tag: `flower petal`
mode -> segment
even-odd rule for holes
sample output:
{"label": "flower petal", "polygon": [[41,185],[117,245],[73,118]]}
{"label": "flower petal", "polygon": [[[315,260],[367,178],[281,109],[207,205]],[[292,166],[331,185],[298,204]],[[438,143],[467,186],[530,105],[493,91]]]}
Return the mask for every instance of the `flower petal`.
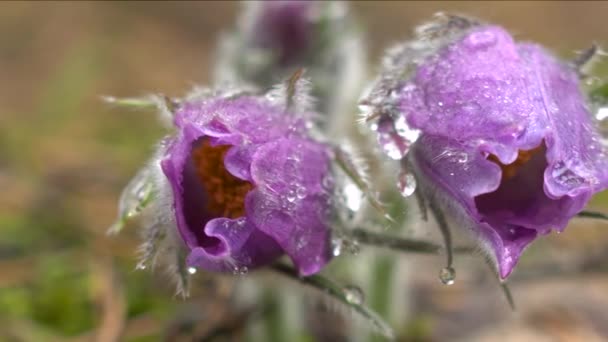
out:
{"label": "flower petal", "polygon": [[303,134],[305,130],[304,121],[272,105],[269,101],[251,96],[242,96],[237,98],[216,98],[186,103],[177,112],[175,118],[175,125],[182,130],[195,130],[200,134],[215,138],[215,144],[239,145],[243,143],[263,143],[281,137],[289,132]]}
{"label": "flower petal", "polygon": [[204,233],[213,243],[192,248],[187,258],[188,266],[199,267],[212,271],[229,271],[238,272],[244,268],[250,268],[267,264],[282,254],[281,248],[269,237],[257,229],[253,223],[245,218],[234,219],[216,218],[208,221],[204,228]]}
{"label": "flower petal", "polygon": [[[412,159],[420,184],[448,209],[448,213],[452,215],[457,223],[469,228],[477,238],[481,238],[483,247],[487,248],[495,259],[499,268],[499,272],[503,278],[510,274],[526,246],[533,241],[538,234],[536,230],[504,220],[498,216],[491,216],[491,209],[482,207],[493,203],[494,198],[484,198],[484,194],[493,193],[500,187],[501,179],[501,170],[498,165],[488,160],[475,148],[468,147],[452,140],[441,137],[423,135],[414,146],[412,150]],[[490,212],[489,214],[479,209],[479,198],[485,199],[481,202],[482,208]],[[508,209],[511,201],[504,206]],[[542,194],[542,177],[540,185]]]}
{"label": "flower petal", "polygon": [[329,183],[323,180],[330,176],[329,170],[330,166],[327,151],[324,146],[309,140],[292,138],[285,138],[265,144],[258,149],[251,166],[251,173],[257,188],[247,199],[246,205],[252,218],[260,230],[273,237],[294,262],[302,275],[309,275],[318,272],[331,258],[330,245],[331,194],[321,185]]}
{"label": "flower petal", "polygon": [[584,97],[579,87],[579,79],[575,70],[557,60],[540,47],[532,44],[521,44],[519,48],[520,53],[528,62],[532,76],[536,78],[546,115],[547,131],[545,138],[547,149],[547,158],[549,165],[545,173],[545,189],[550,198],[559,198],[565,195],[576,197],[580,197],[586,202],[592,193],[599,191],[608,187],[608,163],[607,152],[601,143],[601,138],[595,127]]}
{"label": "flower petal", "polygon": [[[540,145],[545,128],[542,102],[530,95],[531,84],[525,62],[518,53],[517,46],[509,34],[501,28],[492,25],[474,29],[459,40],[445,47],[436,55],[431,57],[420,66],[412,79],[404,85],[401,96],[401,111],[406,114],[407,121],[412,127],[422,130],[424,133],[483,144],[505,164],[515,159],[518,149],[527,150]],[[494,145],[502,145],[500,149]]]}

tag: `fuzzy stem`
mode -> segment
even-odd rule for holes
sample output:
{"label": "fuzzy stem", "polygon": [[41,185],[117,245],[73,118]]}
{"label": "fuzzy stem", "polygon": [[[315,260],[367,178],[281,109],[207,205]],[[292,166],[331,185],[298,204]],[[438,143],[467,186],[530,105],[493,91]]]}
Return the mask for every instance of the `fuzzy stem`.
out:
{"label": "fuzzy stem", "polygon": [[335,160],[340,168],[354,183],[365,196],[372,207],[382,214],[385,218],[395,224],[395,221],[388,213],[383,205],[379,201],[371,192],[367,183],[348,159],[347,153],[338,147],[334,149],[335,156]]}
{"label": "fuzzy stem", "polygon": [[453,262],[453,256],[452,239],[450,230],[444,215],[441,210],[434,201],[430,201],[430,209],[439,227],[441,232],[444,239],[445,248],[446,252],[446,258],[447,268],[452,268]]}
{"label": "fuzzy stem", "polygon": [[506,282],[500,280],[499,276],[496,270],[496,269],[490,259],[485,259],[485,263],[488,267],[497,280],[506,299],[512,311],[516,310],[514,299],[510,290]]}
{"label": "fuzzy stem", "polygon": [[[351,233],[354,239],[360,243],[381,248],[386,248],[402,252],[411,253],[434,254],[440,254],[443,249],[443,247],[434,243],[425,241],[403,238],[370,231],[360,228],[356,228],[351,231]],[[463,246],[453,248],[454,253],[470,254],[474,252],[475,248]]]}
{"label": "fuzzy stem", "polygon": [[318,290],[350,308],[371,324],[375,329],[385,337],[392,340],[394,339],[394,333],[391,327],[385,322],[373,311],[363,304],[353,302],[348,300],[342,287],[331,280],[318,274],[306,277],[300,277],[297,271],[292,267],[279,262],[269,267],[275,272]]}
{"label": "fuzzy stem", "polygon": [[603,220],[608,220],[608,214],[600,213],[601,212],[587,211],[583,211],[577,214],[578,217],[591,218]]}

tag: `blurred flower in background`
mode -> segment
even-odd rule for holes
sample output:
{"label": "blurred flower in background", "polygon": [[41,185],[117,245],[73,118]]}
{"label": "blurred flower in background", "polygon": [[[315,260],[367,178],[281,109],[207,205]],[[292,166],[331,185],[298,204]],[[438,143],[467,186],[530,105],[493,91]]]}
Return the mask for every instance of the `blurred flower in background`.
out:
{"label": "blurred flower in background", "polygon": [[347,3],[339,1],[243,1],[243,11],[237,23],[237,29],[229,34],[223,34],[220,38],[214,71],[216,84],[250,84],[263,88],[267,88],[286,79],[299,68],[306,68],[306,74],[312,82],[312,94],[316,99],[319,112],[324,115],[319,119],[327,126],[334,127],[343,116],[347,115],[352,118],[353,112],[343,113],[356,97],[360,86],[365,76],[366,54],[360,31],[353,19],[353,14]]}

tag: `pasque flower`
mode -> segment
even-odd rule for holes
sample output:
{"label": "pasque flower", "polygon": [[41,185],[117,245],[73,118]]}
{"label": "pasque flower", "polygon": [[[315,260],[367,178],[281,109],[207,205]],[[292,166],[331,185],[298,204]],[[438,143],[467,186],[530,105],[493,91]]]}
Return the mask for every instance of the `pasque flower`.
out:
{"label": "pasque flower", "polygon": [[236,267],[253,267],[265,265],[284,253],[290,256],[302,275],[317,273],[330,259],[330,234],[328,225],[332,212],[328,206],[332,190],[322,184],[331,184],[325,178],[331,178],[329,150],[326,146],[310,138],[307,131],[305,119],[264,97],[244,95],[233,98],[216,97],[186,102],[175,113],[176,136],[172,138],[160,163],[172,189],[174,210],[178,230],[189,250],[188,264],[210,270],[232,270]]}
{"label": "pasque flower", "polygon": [[403,157],[403,162],[416,177],[420,189],[428,199],[437,203],[455,219],[456,224],[470,229],[495,260],[501,278],[506,278],[512,271],[525,248],[538,237],[554,230],[562,231],[573,216],[582,210],[592,195],[608,187],[608,158],[580,87],[578,74],[572,65],[561,61],[544,48],[534,43],[518,42],[503,28],[456,17],[446,17],[443,22],[433,23],[419,29],[417,40],[392,49],[385,61],[386,71],[364,102],[380,117],[377,127],[381,144],[396,159]]}
{"label": "pasque flower", "polygon": [[276,1],[246,1],[234,31],[221,37],[218,52],[217,62],[214,68],[216,84],[249,84],[262,88],[266,88],[287,78],[300,68],[304,68],[311,80],[313,95],[317,98],[319,111],[326,116],[337,116],[346,104],[354,101],[365,73],[365,53],[360,35],[349,14],[347,2],[329,1],[299,1],[278,0]]}
{"label": "pasque flower", "polygon": [[[121,200],[122,215],[130,216],[146,198],[145,185],[149,184],[154,197],[143,215],[152,217],[146,228],[143,262],[158,260],[158,247],[179,259],[178,250],[185,251],[185,262],[192,272],[197,268],[213,271],[240,272],[269,264],[284,254],[290,257],[301,275],[310,275],[319,271],[331,258],[330,224],[335,214],[332,204],[334,182],[331,167],[331,150],[329,146],[312,138],[309,131],[311,114],[298,111],[293,108],[307,108],[300,102],[307,97],[299,92],[303,81],[299,80],[294,93],[285,87],[279,87],[264,96],[238,91],[203,91],[178,102],[173,109],[175,134],[164,139],[152,161],[127,188]],[[184,262],[176,260],[173,268],[181,268]]]}

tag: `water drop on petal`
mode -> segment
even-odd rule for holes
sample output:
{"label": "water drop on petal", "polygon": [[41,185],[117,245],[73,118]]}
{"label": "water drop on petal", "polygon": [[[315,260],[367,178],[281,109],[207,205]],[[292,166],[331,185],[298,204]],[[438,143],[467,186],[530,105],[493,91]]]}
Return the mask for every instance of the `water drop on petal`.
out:
{"label": "water drop on petal", "polygon": [[196,268],[192,267],[189,267],[187,270],[189,274],[195,274],[197,272]]}
{"label": "water drop on petal", "polygon": [[299,185],[296,190],[296,197],[299,199],[304,199],[306,196],[307,195],[306,190],[303,186]]}
{"label": "water drop on petal", "polygon": [[292,190],[287,193],[286,198],[288,202],[293,203],[296,199],[297,198],[296,193]]}

